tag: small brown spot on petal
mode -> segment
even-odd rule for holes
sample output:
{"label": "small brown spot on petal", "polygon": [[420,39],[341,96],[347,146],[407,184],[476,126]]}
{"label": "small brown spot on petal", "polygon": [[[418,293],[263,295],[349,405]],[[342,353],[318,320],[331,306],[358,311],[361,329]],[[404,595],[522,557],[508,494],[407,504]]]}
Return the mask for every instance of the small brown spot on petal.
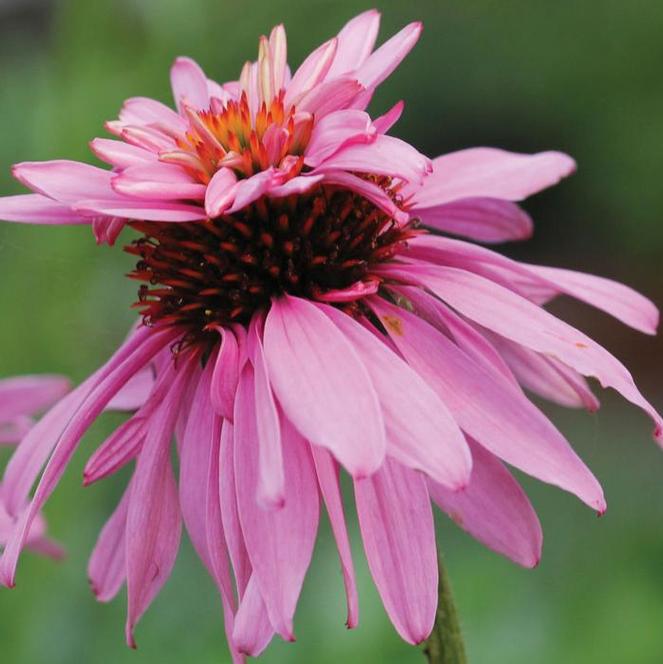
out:
{"label": "small brown spot on petal", "polygon": [[403,323],[401,319],[395,316],[387,315],[383,315],[382,320],[386,327],[390,329],[395,335],[400,336],[404,335],[403,327]]}
{"label": "small brown spot on petal", "polygon": [[587,348],[588,348],[587,344],[581,342],[577,342],[576,341],[575,346],[582,349]]}

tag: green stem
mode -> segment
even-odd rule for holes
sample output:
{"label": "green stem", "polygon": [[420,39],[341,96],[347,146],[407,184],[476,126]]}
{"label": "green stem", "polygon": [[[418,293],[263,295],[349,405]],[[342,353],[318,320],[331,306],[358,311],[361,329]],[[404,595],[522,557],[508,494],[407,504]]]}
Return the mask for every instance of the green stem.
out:
{"label": "green stem", "polygon": [[430,664],[468,664],[458,616],[452,593],[448,576],[440,553],[438,559],[439,574],[438,605],[433,630],[425,645],[424,652]]}

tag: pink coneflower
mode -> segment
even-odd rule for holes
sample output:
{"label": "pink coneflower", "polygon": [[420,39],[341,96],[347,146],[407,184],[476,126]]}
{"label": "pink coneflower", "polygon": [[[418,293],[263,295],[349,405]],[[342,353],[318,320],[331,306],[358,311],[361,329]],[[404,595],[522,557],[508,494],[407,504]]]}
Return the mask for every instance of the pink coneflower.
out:
{"label": "pink coneflower", "polygon": [[[518,263],[474,244],[430,232],[434,229],[486,242],[522,239],[531,233],[531,220],[515,203],[572,173],[574,160],[558,151],[527,155],[477,147],[430,160],[388,133],[404,108],[401,102],[376,120],[364,112],[376,87],[392,72],[418,39],[422,26],[412,23],[373,52],[380,16],[372,10],[352,20],[290,75],[282,26],[260,40],[258,61],[245,64],[239,80],[220,85],[209,80],[194,61],[178,58],[171,71],[177,112],[150,98],[130,98],[109,128],[120,140],[94,139],[92,148],[113,170],[67,161],[18,164],[13,174],[36,193],[0,200],[0,215],[7,220],[48,223],[93,223],[98,240],[113,242],[125,223],[137,234],[125,249],[138,260],[131,277],[141,282],[137,303],[142,321],[110,360],[42,419],[24,440],[7,467],[2,496],[18,523],[0,564],[2,582],[13,586],[18,557],[31,521],[53,491],[86,430],[126,382],[149,370],[156,377],[142,405],[93,455],[84,471],[87,485],[135,460],[135,470],[122,500],[101,533],[88,570],[98,599],[109,601],[126,581],[128,597],[127,640],[134,644],[133,628],[170,574],[178,552],[182,519],[199,555],[220,590],[232,657],[260,654],[275,633],[293,640],[293,616],[313,550],[322,499],[330,518],[341,561],[350,628],[358,621],[357,592],[339,482],[341,468],[353,478],[359,523],[370,569],[393,625],[404,639],[415,644],[428,636],[435,616],[437,568],[431,499],[485,545],[528,567],[538,563],[542,529],[529,501],[503,462],[574,494],[600,513],[606,508],[601,487],[558,430],[526,397],[522,386],[569,407],[599,407],[584,377],[594,377],[646,411],[654,421],[657,441],[663,438],[661,418],[641,395],[624,366],[590,338],[544,311],[543,304],[564,293],[596,306],[642,332],[654,334],[659,314],[653,304],[624,285],[582,273]],[[170,464],[173,436],[179,453],[179,479]],[[28,510],[21,509],[45,464]]]}
{"label": "pink coneflower", "polygon": [[[0,446],[16,445],[27,433],[34,423],[34,416],[55,403],[66,394],[70,386],[69,381],[64,377],[52,375],[37,375],[0,379]],[[32,523],[26,539],[26,546],[33,551],[54,558],[62,558],[63,552],[61,546],[46,536],[46,523],[40,513]],[[4,547],[12,532],[14,525],[14,521],[0,499],[0,550]]]}

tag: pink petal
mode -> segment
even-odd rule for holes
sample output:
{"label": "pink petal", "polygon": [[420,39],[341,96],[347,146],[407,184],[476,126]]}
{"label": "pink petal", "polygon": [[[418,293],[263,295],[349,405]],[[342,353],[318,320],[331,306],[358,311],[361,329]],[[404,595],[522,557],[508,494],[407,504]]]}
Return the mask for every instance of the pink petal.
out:
{"label": "pink petal", "polygon": [[353,78],[338,78],[321,83],[302,96],[297,105],[297,111],[312,113],[319,120],[329,113],[349,107],[363,89],[360,83]]}
{"label": "pink petal", "polygon": [[524,567],[535,567],[540,560],[543,535],[538,518],[525,493],[518,483],[498,459],[475,442],[470,440],[473,462],[472,478],[463,491],[453,492],[429,479],[428,488],[432,499],[462,528],[489,548],[506,556]]}
{"label": "pink petal", "polygon": [[274,629],[270,622],[266,607],[258,586],[257,576],[254,572],[250,578],[245,592],[236,615],[232,639],[235,646],[240,652],[252,657],[258,657],[270,643],[274,633]]}
{"label": "pink petal", "polygon": [[295,194],[301,194],[307,192],[324,179],[324,174],[318,175],[309,175],[297,176],[288,180],[285,184],[276,186],[270,188],[268,195],[273,198],[285,197]]}
{"label": "pink petal", "polygon": [[[183,133],[187,130],[187,124],[184,119],[169,107],[154,99],[143,97],[133,97],[125,101],[119,115],[120,121],[130,125],[150,125],[156,123],[171,127],[174,132]],[[180,64],[180,69],[185,65]],[[176,60],[175,67],[178,64]]]}
{"label": "pink petal", "polygon": [[125,168],[138,165],[150,163],[156,161],[157,157],[154,153],[140,147],[129,144],[123,141],[99,138],[95,138],[90,143],[90,147],[93,153],[101,160],[117,168]]}
{"label": "pink petal", "polygon": [[387,435],[387,454],[400,463],[416,470],[421,470],[452,489],[459,489],[468,482],[471,469],[471,457],[464,437],[446,406],[420,376],[386,345],[345,313],[326,305],[318,305],[341,331],[359,354],[377,392],[384,417]]}
{"label": "pink petal", "polygon": [[369,144],[352,144],[345,147],[327,159],[315,171],[322,172],[329,170],[349,170],[401,178],[413,182],[421,182],[429,167],[429,160],[404,141],[390,136],[379,135]]}
{"label": "pink petal", "polygon": [[190,58],[182,57],[178,57],[171,68],[171,85],[174,97],[178,110],[182,111],[182,103],[186,102],[201,110],[206,110],[209,106],[209,95],[207,79],[204,73],[198,64]]}
{"label": "pink petal", "polygon": [[42,374],[44,375],[29,375],[0,380],[0,421],[7,421],[22,415],[32,415],[53,404],[65,395],[72,388],[69,380],[63,376]]}
{"label": "pink petal", "polygon": [[[257,435],[254,439],[258,444],[258,463],[259,469],[257,487],[257,500],[259,505],[266,509],[276,509],[282,507],[285,499],[284,474],[281,444],[279,415],[270,385],[268,372],[261,338],[262,334],[263,321],[254,316],[251,322],[248,338],[248,352],[253,368],[253,372],[243,373],[239,381],[246,380],[253,389],[244,394],[249,397],[237,405],[235,412],[242,414],[242,421],[235,421],[235,435],[241,438],[248,418],[256,420],[248,430],[255,430]],[[238,394],[245,392],[240,389]]]}
{"label": "pink petal", "polygon": [[237,178],[234,172],[228,168],[221,168],[216,172],[207,186],[205,197],[205,207],[207,215],[211,218],[215,218],[219,216],[229,208],[230,208],[233,202],[236,190]]}
{"label": "pink petal", "polygon": [[375,10],[368,10],[350,20],[342,29],[337,36],[338,45],[333,62],[327,74],[328,79],[356,70],[364,63],[371,53],[374,47],[380,24],[380,13]]}
{"label": "pink petal", "polygon": [[475,362],[452,342],[414,314],[374,296],[369,299],[370,305],[380,318],[391,339],[408,362],[435,390],[447,406],[462,429],[491,451],[513,465],[541,480],[558,486],[575,494],[590,506],[602,512],[605,508],[602,491],[595,478],[552,424],[513,384],[492,371]]}
{"label": "pink petal", "polygon": [[145,201],[133,198],[123,198],[116,194],[117,198],[112,200],[100,199],[81,200],[75,206],[76,211],[85,214],[102,214],[141,220],[169,222],[180,222],[195,221],[207,218],[204,208],[196,205],[166,201]]}
{"label": "pink petal", "polygon": [[235,190],[234,202],[227,211],[229,215],[249,205],[264,195],[268,193],[271,188],[282,184],[284,179],[282,175],[270,167],[268,170],[262,171],[246,179],[238,181]]}
{"label": "pink petal", "polygon": [[408,25],[374,51],[356,72],[359,81],[368,89],[373,89],[386,79],[398,66],[418,41],[423,27],[421,23],[416,22]]}
{"label": "pink petal", "polygon": [[358,623],[358,595],[351,549],[345,520],[341,490],[340,490],[338,465],[330,454],[321,447],[311,446],[312,453],[321,494],[325,503],[335,540],[341,564],[347,600],[347,628],[355,628]]}
{"label": "pink petal", "polygon": [[381,116],[375,119],[373,123],[377,131],[382,134],[387,133],[399,120],[403,112],[405,104],[402,100],[394,105],[391,109]]}
{"label": "pink petal", "polygon": [[562,153],[553,151],[530,154],[513,153],[498,149],[481,147],[462,150],[438,157],[433,162],[433,172],[416,195],[414,208],[435,207],[443,203],[468,198],[496,198],[511,201],[518,201],[555,184],[575,170],[576,166],[572,158]]}
{"label": "pink petal", "polygon": [[[250,560],[273,627],[286,640],[293,640],[293,617],[305,575],[309,565],[315,540],[319,513],[318,495],[314,469],[306,443],[287,420],[283,419],[281,432],[283,461],[285,472],[285,502],[280,510],[265,510],[256,503],[259,484],[259,451],[256,439],[257,432],[254,424],[240,412],[246,399],[251,399],[252,395],[245,392],[251,384],[241,379],[236,402],[234,456],[235,476],[240,520]],[[247,430],[239,431],[240,422],[247,424]],[[243,371],[250,370],[248,364]]]}
{"label": "pink petal", "polygon": [[606,350],[581,332],[553,316],[548,312],[502,286],[470,272],[450,267],[433,267],[409,266],[407,270],[397,272],[411,281],[416,280],[471,320],[513,341],[538,352],[550,355],[584,375],[597,378],[603,387],[613,387],[625,398],[648,414],[655,423],[654,437],[663,446],[663,420],[653,407],[639,392],[628,370]]}
{"label": "pink petal", "polygon": [[185,364],[180,365],[168,392],[151,419],[133,476],[127,516],[126,534],[127,586],[128,607],[126,627],[126,637],[128,645],[135,648],[133,631],[136,624],[170,575],[176,559],[181,533],[181,518],[179,508],[177,485],[170,462],[170,445],[179,411],[178,407],[197,358],[193,357]]}
{"label": "pink petal", "polygon": [[134,411],[141,407],[147,400],[155,382],[154,372],[152,367],[146,367],[145,369],[135,374],[107,405],[106,410],[129,411]]}
{"label": "pink petal", "polygon": [[387,458],[381,469],[372,476],[354,482],[358,517],[369,567],[388,615],[401,637],[409,643],[416,644],[426,639],[432,630],[437,604],[437,587],[438,573],[434,526],[428,493],[423,476]]}
{"label": "pink petal", "polygon": [[232,421],[234,402],[239,376],[239,359],[240,349],[237,339],[231,330],[223,327],[219,332],[222,338],[219,352],[216,361],[211,386],[211,402],[215,411],[227,419]]}
{"label": "pink petal", "polygon": [[100,534],[88,564],[88,576],[91,588],[99,602],[109,602],[115,597],[126,580],[125,533],[127,514],[131,489],[131,483],[113,513],[106,523]]}
{"label": "pink petal", "polygon": [[286,414],[304,436],[314,443],[328,448],[354,477],[370,475],[382,464],[385,452],[385,436],[383,420],[378,398],[367,371],[354,348],[328,318],[312,304],[304,300],[287,295],[274,301],[266,320],[264,341],[267,364],[273,389]]}
{"label": "pink petal", "polygon": [[302,110],[299,104],[301,97],[317,84],[323,81],[332,64],[337,47],[337,39],[333,38],[320,46],[307,57],[293,75],[286,91],[285,100],[286,107],[294,104],[297,105],[298,110]]}
{"label": "pink petal", "polygon": [[119,174],[113,177],[111,183],[113,190],[122,195],[140,199],[155,200],[165,200],[190,199],[201,200],[205,199],[206,186],[196,181],[183,169],[178,166],[170,164],[155,162],[156,163],[128,167]]}
{"label": "pink petal", "polygon": [[0,219],[12,222],[43,224],[87,224],[92,221],[89,216],[85,216],[73,211],[69,205],[59,203],[40,194],[21,195],[0,197]]}
{"label": "pink petal", "polygon": [[420,218],[423,223],[438,230],[470,238],[481,242],[496,243],[528,239],[533,233],[533,223],[528,214],[512,202],[494,198],[475,197],[444,203],[438,206],[424,208],[417,205],[412,209],[412,214]]}
{"label": "pink petal", "polygon": [[375,136],[376,132],[367,113],[356,110],[340,110],[328,114],[316,123],[305,152],[305,163],[311,167],[315,167],[346,145],[356,143],[370,143]]}

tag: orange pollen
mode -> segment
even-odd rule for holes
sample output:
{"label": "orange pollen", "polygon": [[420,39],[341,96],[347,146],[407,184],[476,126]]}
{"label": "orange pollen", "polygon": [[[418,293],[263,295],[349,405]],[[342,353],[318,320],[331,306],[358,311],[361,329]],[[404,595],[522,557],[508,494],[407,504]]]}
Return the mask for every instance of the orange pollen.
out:
{"label": "orange pollen", "polygon": [[161,155],[161,161],[179,164],[203,184],[208,184],[214,174],[222,167],[231,168],[239,178],[247,178],[270,167],[278,168],[286,173],[288,179],[299,174],[303,166],[303,153],[310,138],[314,122],[313,114],[297,111],[293,105],[286,109],[284,103],[284,89],[267,104],[264,100],[253,118],[246,93],[242,93],[240,101],[230,100],[223,104],[215,98],[208,110],[199,111],[190,107],[185,108],[190,124],[188,131],[177,139],[178,150]]}

